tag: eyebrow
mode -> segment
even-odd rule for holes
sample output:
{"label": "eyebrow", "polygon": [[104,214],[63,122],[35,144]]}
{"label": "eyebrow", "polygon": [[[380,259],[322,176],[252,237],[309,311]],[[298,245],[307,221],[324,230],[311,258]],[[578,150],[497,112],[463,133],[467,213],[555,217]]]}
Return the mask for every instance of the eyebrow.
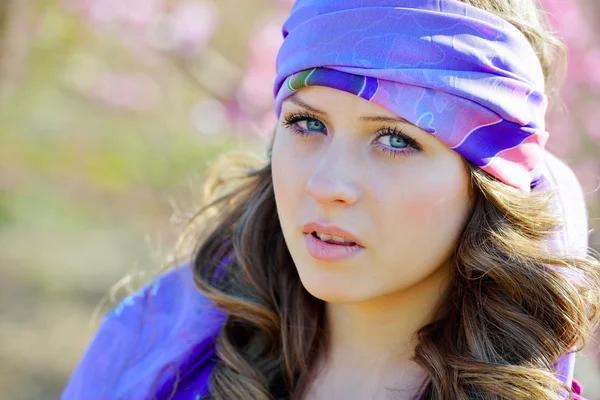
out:
{"label": "eyebrow", "polygon": [[[362,116],[358,118],[360,121],[375,122],[381,122],[404,123],[414,125],[402,117],[372,116]],[[297,96],[291,96],[289,99],[291,102],[308,110],[314,113],[323,115],[327,115],[327,113],[312,106],[307,103],[301,99]]]}

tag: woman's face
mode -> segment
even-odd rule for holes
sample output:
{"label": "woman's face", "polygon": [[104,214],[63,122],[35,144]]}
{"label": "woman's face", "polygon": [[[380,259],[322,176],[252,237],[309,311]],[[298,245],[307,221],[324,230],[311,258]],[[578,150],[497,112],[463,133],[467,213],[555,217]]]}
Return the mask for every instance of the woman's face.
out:
{"label": "woman's face", "polygon": [[[304,287],[315,297],[331,302],[362,302],[409,289],[443,268],[449,268],[448,260],[471,213],[472,203],[469,187],[469,173],[460,156],[429,133],[403,120],[397,115],[371,102],[345,92],[321,86],[310,86],[302,89],[284,101],[274,140],[272,154],[272,170],[275,198],[283,235]],[[336,227],[345,231],[336,235],[353,239],[361,245],[329,244],[314,236],[311,232]]]}

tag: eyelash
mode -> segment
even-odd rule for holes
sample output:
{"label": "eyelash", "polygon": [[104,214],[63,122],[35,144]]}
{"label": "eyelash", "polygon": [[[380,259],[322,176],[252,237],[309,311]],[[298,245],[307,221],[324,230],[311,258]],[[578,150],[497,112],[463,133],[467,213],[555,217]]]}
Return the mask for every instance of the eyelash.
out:
{"label": "eyelash", "polygon": [[[384,136],[396,136],[402,138],[406,143],[408,147],[403,149],[399,149],[395,150],[386,146],[378,146],[379,151],[391,157],[396,157],[408,155],[415,152],[422,151],[422,148],[418,142],[397,129],[390,127],[385,127],[377,132],[376,133],[375,141],[376,140]],[[292,133],[305,137],[310,136],[313,134],[299,128],[295,123],[308,120],[314,120],[319,122],[325,126],[325,124],[318,118],[314,115],[307,112],[303,112],[301,113],[291,113],[285,116],[283,124],[287,127],[292,129]]]}

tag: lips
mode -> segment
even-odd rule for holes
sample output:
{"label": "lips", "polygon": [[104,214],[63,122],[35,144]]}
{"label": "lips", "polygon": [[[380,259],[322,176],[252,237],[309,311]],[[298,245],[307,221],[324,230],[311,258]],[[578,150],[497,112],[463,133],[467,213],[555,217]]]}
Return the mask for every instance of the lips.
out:
{"label": "lips", "polygon": [[316,221],[307,223],[303,227],[303,232],[307,234],[312,234],[315,232],[328,235],[341,237],[349,241],[353,242],[360,247],[364,247],[359,239],[354,235],[346,230],[334,225],[331,225]]}
{"label": "lips", "polygon": [[335,244],[325,241],[320,240],[311,234],[305,233],[303,235],[307,253],[315,259],[324,262],[333,263],[336,265],[340,265],[337,263],[348,261],[358,256],[365,251],[365,248],[356,244],[352,245],[345,245]]}

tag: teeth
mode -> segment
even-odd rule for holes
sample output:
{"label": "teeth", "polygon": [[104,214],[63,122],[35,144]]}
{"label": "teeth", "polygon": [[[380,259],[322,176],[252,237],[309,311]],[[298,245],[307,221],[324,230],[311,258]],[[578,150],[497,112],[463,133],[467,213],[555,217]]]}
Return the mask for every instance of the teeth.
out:
{"label": "teeth", "polygon": [[345,239],[345,238],[332,235],[317,233],[317,234],[321,240],[326,241],[331,240],[336,241],[342,243],[350,242],[350,241]]}
{"label": "teeth", "polygon": [[321,240],[325,241],[333,239],[332,238],[332,236],[330,235],[318,233],[317,234]]}

